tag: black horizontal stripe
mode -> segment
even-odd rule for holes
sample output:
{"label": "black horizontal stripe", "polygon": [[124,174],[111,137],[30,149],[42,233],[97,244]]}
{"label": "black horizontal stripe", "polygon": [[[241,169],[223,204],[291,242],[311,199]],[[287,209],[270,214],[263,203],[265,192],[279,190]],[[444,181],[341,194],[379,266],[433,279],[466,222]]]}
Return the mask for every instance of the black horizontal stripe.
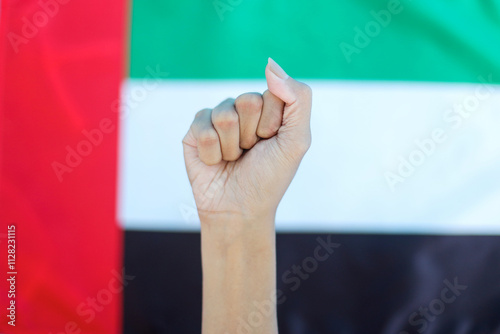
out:
{"label": "black horizontal stripe", "polygon": [[[500,236],[367,235],[355,234],[277,234],[277,286],[281,292],[278,309],[280,334],[305,333],[399,333],[403,331],[414,333],[426,326],[424,333],[500,333]],[[125,264],[127,274],[137,276],[124,290],[124,333],[201,333],[201,277],[200,235],[195,233],[125,231]],[[428,320],[418,312],[430,308],[437,314],[427,311]],[[328,244],[328,237],[333,245],[331,255],[323,244]],[[454,283],[459,287],[457,291],[443,290]],[[415,311],[413,326],[408,320]]]}

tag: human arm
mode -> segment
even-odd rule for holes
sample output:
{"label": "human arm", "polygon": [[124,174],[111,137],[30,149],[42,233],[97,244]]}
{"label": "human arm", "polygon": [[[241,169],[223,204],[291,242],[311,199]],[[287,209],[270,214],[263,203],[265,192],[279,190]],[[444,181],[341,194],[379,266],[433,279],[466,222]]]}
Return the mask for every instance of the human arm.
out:
{"label": "human arm", "polygon": [[275,280],[276,274],[274,217],[279,203],[294,176],[303,157],[311,144],[310,119],[312,92],[308,86],[289,77],[271,58],[265,70],[268,89],[263,95],[252,93],[242,95],[235,100],[227,99],[213,109],[204,109],[198,112],[183,142],[185,163],[201,221],[203,281],[203,334],[222,333],[277,333],[277,325],[275,299]]}

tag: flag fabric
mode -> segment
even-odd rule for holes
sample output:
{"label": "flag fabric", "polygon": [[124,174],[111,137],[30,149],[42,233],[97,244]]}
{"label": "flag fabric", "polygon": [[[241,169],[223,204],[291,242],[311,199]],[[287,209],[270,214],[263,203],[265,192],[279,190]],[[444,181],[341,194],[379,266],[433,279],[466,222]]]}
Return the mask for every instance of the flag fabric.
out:
{"label": "flag fabric", "polygon": [[[447,5],[442,2],[387,1],[321,2],[251,2],[202,2],[197,6],[164,3],[160,6],[146,1],[134,3],[131,34],[130,75],[124,86],[122,133],[120,220],[126,228],[181,230],[198,229],[196,211],[184,169],[181,146],[177,144],[188,128],[196,111],[247,91],[263,92],[266,88],[263,73],[268,56],[274,57],[290,74],[310,84],[314,92],[312,122],[313,144],[278,211],[278,229],[285,231],[315,230],[320,231],[485,234],[500,232],[499,216],[500,182],[496,174],[500,164],[497,136],[500,70],[500,43],[491,43],[499,37],[498,6],[484,2]],[[470,24],[464,25],[463,15],[467,15]]]}
{"label": "flag fabric", "polygon": [[122,266],[122,233],[116,222],[116,202],[118,115],[111,107],[119,98],[119,88],[125,74],[126,3],[122,1],[72,1],[65,0],[21,1],[1,1],[0,130],[0,203],[2,266],[0,333],[122,333],[122,289],[128,282]]}
{"label": "flag fabric", "polygon": [[[125,261],[132,272],[143,273],[125,293],[124,321],[127,332],[200,332],[201,303],[198,219],[183,161],[180,142],[197,111],[248,91],[265,91],[264,69],[269,56],[273,58],[292,76],[308,83],[313,88],[312,145],[277,211],[278,314],[280,333],[500,333],[500,268],[498,264],[500,225],[500,139],[498,133],[500,97],[500,7],[496,2],[434,1],[220,1],[189,3],[133,1],[130,56],[130,76],[122,88],[122,99],[119,219],[126,232]],[[251,324],[250,319],[242,319],[240,330],[244,334]]]}
{"label": "flag fabric", "polygon": [[[500,177],[500,113],[500,5],[493,1],[367,0],[332,2],[218,0],[182,2],[145,0],[104,2],[67,0],[1,1],[0,21],[2,40],[0,56],[0,243],[6,280],[2,284],[2,333],[201,333],[201,276],[199,222],[183,161],[181,141],[197,111],[248,91],[265,91],[264,69],[269,56],[277,60],[289,74],[313,87],[312,145],[277,212],[278,309],[280,333],[500,333]],[[251,321],[242,318],[240,332],[248,331]],[[15,244],[15,258],[7,258],[10,244]]]}

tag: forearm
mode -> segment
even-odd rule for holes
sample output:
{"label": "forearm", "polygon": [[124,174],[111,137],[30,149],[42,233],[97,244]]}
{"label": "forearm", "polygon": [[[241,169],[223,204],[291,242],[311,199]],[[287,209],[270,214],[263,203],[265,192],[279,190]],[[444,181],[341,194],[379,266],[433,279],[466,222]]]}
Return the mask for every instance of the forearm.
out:
{"label": "forearm", "polygon": [[203,334],[248,333],[273,334],[277,333],[276,300],[275,294],[276,288],[275,232],[274,225],[274,214],[261,218],[222,217],[216,218],[201,218],[202,259],[203,275],[203,311],[202,330]]}

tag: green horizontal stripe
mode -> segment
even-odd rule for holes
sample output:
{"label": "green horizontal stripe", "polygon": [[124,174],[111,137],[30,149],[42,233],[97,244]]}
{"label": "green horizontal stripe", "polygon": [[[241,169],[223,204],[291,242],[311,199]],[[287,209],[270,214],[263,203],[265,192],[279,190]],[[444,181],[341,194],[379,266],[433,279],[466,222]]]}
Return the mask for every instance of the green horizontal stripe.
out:
{"label": "green horizontal stripe", "polygon": [[[306,1],[288,0],[266,1],[260,0],[180,1],[134,0],[132,14],[130,75],[133,79],[150,77],[151,68],[159,68],[165,77],[175,79],[207,79],[262,78],[267,57],[272,56],[293,76],[305,78],[328,79],[438,81],[451,82],[478,82],[478,76],[492,75],[494,83],[500,83],[500,1],[486,0],[401,0],[399,7],[391,0],[342,0]],[[401,11],[392,15],[385,27],[375,21],[372,11],[388,10],[389,6]],[[364,32],[367,27],[372,33],[368,45],[355,44],[356,28]],[[348,58],[342,50],[341,45],[353,52]],[[226,7],[227,11],[218,13],[215,4]]]}

